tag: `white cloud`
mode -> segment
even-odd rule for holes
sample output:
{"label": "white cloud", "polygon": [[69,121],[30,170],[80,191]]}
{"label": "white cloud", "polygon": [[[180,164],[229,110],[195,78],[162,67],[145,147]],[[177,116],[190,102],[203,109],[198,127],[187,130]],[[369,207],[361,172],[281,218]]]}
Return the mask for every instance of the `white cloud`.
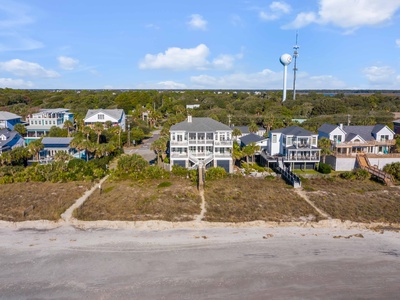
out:
{"label": "white cloud", "polygon": [[29,14],[29,7],[25,5],[11,1],[3,0],[0,4],[0,14],[2,17],[0,21],[0,27],[5,28],[13,28],[30,24],[34,22],[34,20]]}
{"label": "white cloud", "polygon": [[397,39],[395,42],[398,48],[399,46],[400,48],[400,39]]}
{"label": "white cloud", "polygon": [[139,69],[160,69],[183,70],[195,69],[199,70],[210,69],[228,69],[232,68],[236,59],[240,59],[243,57],[243,53],[235,54],[237,55],[222,54],[217,57],[211,62],[208,59],[210,52],[209,48],[205,44],[201,44],[194,48],[179,48],[175,47],[169,48],[163,53],[159,53],[156,55],[150,54],[146,54],[144,59],[139,64]]}
{"label": "white cloud", "polygon": [[290,13],[291,9],[291,6],[284,2],[272,2],[271,6],[270,4],[270,9],[273,11],[277,12],[281,12],[285,14],[286,14]]}
{"label": "white cloud", "polygon": [[368,80],[371,85],[382,87],[389,87],[395,84],[397,80],[396,76],[396,72],[392,67],[386,66],[372,66],[364,69],[363,72],[365,76]]}
{"label": "white cloud", "polygon": [[[296,87],[300,89],[342,89],[347,88],[347,87],[346,83],[332,75],[327,75],[309,76],[305,73],[303,78],[297,83]],[[302,76],[298,76],[299,79]]]}
{"label": "white cloud", "polygon": [[63,56],[59,56],[57,59],[59,63],[59,67],[62,69],[67,70],[71,70],[75,69],[78,65],[79,64],[79,60],[69,57]]}
{"label": "white cloud", "polygon": [[197,14],[194,14],[190,16],[190,20],[188,23],[188,25],[191,27],[189,28],[195,29],[206,30],[207,28],[207,22],[201,15]]}
{"label": "white cloud", "polygon": [[285,28],[298,28],[303,27],[313,22],[321,24],[332,24],[338,27],[349,29],[355,29],[364,26],[370,26],[382,24],[390,21],[396,12],[400,7],[400,0],[319,0],[319,9],[318,14],[311,12],[303,12],[299,14],[293,22],[285,26]]}
{"label": "white cloud", "polygon": [[21,79],[4,78],[0,78],[0,87],[3,88],[11,88],[18,89],[31,88],[35,85],[30,81],[25,81]]}
{"label": "white cloud", "polygon": [[42,77],[55,78],[61,76],[56,72],[51,70],[47,70],[41,66],[39,64],[25,61],[18,59],[14,59],[9,61],[4,62],[0,62],[0,70],[3,71],[9,72],[13,74],[18,76],[29,77]]}
{"label": "white cloud", "polygon": [[269,9],[268,11],[261,11],[259,12],[259,16],[262,20],[267,21],[272,21],[278,19],[283,15],[285,14],[289,14],[291,11],[291,7],[288,3],[275,1],[270,4]]}

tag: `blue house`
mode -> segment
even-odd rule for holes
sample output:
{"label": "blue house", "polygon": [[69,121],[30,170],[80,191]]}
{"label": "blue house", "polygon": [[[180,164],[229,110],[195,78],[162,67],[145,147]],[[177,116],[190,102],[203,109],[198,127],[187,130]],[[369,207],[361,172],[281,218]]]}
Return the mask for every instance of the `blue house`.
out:
{"label": "blue house", "polygon": [[2,129],[6,128],[10,130],[13,130],[15,125],[21,123],[21,116],[17,115],[16,114],[4,111],[0,111],[0,129]]}

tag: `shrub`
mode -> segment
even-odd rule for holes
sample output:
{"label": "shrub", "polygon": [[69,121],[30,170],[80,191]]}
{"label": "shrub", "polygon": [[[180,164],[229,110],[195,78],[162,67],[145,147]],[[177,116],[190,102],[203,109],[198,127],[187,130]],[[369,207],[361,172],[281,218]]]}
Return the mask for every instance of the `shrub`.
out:
{"label": "shrub", "polygon": [[206,172],[206,180],[212,180],[221,179],[225,177],[226,177],[227,173],[224,168],[220,167],[210,167]]}
{"label": "shrub", "polygon": [[320,163],[318,168],[318,172],[322,173],[323,174],[330,174],[332,170],[331,166],[328,164],[324,163]]}
{"label": "shrub", "polygon": [[172,167],[172,171],[171,171],[173,175],[186,178],[189,173],[189,170],[181,166],[177,165],[173,165]]}
{"label": "shrub", "polygon": [[168,181],[164,182],[161,182],[160,185],[159,183],[157,187],[160,188],[168,187],[172,185],[172,183]]}

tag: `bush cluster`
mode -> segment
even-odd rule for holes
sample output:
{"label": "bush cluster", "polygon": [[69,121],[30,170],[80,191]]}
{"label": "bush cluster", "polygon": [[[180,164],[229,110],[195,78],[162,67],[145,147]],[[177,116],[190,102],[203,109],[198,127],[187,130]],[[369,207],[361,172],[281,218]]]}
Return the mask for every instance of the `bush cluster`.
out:
{"label": "bush cluster", "polygon": [[344,179],[351,180],[365,180],[369,178],[370,177],[370,173],[369,175],[368,171],[361,169],[356,169],[352,171],[347,171],[340,174],[340,177]]}
{"label": "bush cluster", "polygon": [[323,163],[319,163],[318,169],[318,173],[319,172],[323,174],[330,174],[332,170],[331,166],[329,164]]}

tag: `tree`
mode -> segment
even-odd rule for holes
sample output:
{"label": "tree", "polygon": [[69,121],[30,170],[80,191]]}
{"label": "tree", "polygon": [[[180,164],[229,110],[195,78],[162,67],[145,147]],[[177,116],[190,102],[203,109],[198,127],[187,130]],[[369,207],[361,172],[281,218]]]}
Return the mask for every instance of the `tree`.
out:
{"label": "tree", "polygon": [[27,131],[26,132],[26,127],[22,124],[19,123],[14,126],[14,130],[18,132],[21,136],[25,136]]}
{"label": "tree", "polygon": [[74,128],[74,124],[69,120],[66,120],[63,125],[64,126],[62,127],[67,129],[67,135],[69,138],[70,134],[70,129],[73,128]]}
{"label": "tree", "polygon": [[322,137],[324,138],[319,139],[318,144],[318,146],[321,150],[321,155],[323,158],[323,163],[325,163],[326,157],[328,155],[332,154],[331,147],[331,142],[328,138]]}
{"label": "tree", "polygon": [[52,126],[49,131],[47,135],[50,137],[67,137],[68,134],[67,130],[56,126]]}
{"label": "tree", "polygon": [[54,160],[57,161],[64,161],[62,162],[68,161],[73,158],[72,157],[69,153],[68,153],[65,151],[57,151],[54,156]]}
{"label": "tree", "polygon": [[31,154],[31,155],[35,156],[36,154],[36,160],[39,161],[39,155],[40,151],[44,148],[44,146],[42,142],[42,139],[38,139],[40,140],[35,140],[31,141],[28,145],[28,149]]}
{"label": "tree", "polygon": [[232,132],[232,135],[235,139],[236,140],[238,136],[241,136],[242,134],[241,130],[238,128],[234,128]]}
{"label": "tree", "polygon": [[102,123],[98,122],[96,122],[93,127],[93,129],[97,135],[97,144],[101,143],[100,142],[100,136],[104,129],[104,127]]}
{"label": "tree", "polygon": [[92,131],[91,127],[87,126],[85,126],[84,128],[83,126],[82,132],[86,135],[86,139],[89,140],[89,136]]}
{"label": "tree", "polygon": [[151,147],[150,149],[155,151],[157,155],[157,162],[160,163],[160,158],[161,154],[165,152],[167,148],[167,142],[166,138],[159,138],[159,139],[154,141],[151,145]]}
{"label": "tree", "polygon": [[239,144],[235,141],[233,143],[232,157],[233,161],[233,165],[235,166],[237,160],[240,160],[244,155],[243,151],[241,149]]}
{"label": "tree", "polygon": [[248,128],[250,133],[255,133],[259,130],[258,129],[257,123],[256,125],[253,121],[249,126]]}

